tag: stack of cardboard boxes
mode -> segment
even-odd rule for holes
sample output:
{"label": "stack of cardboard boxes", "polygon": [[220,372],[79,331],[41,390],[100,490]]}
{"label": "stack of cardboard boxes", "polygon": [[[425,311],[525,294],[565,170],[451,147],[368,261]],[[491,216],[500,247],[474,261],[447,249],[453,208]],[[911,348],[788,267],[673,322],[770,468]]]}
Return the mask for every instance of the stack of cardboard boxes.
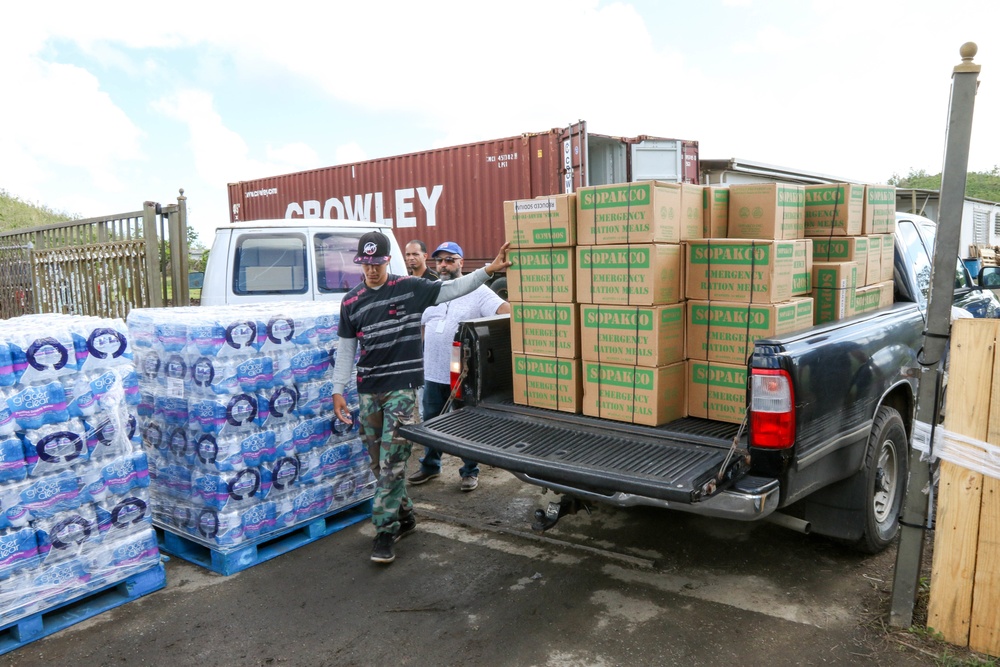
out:
{"label": "stack of cardboard boxes", "polygon": [[703,237],[704,201],[701,186],[650,181],[583,188],[578,192],[577,300],[580,304],[581,346],[584,387],[583,414],[615,420],[650,425],[662,424],[686,416],[684,325],[684,270],[682,241]]}
{"label": "stack of cardboard boxes", "polygon": [[893,186],[840,184],[806,186],[805,231],[813,241],[813,295],[816,301],[816,324],[840,319],[891,304],[893,299],[893,271],[895,211],[895,195]]}
{"label": "stack of cardboard boxes", "polygon": [[712,237],[687,243],[687,303],[688,411],[690,416],[733,422],[742,422],[746,405],[747,362],[757,340],[807,328],[813,324],[813,302],[809,295],[811,287],[811,244],[804,236],[804,191],[802,186],[772,183],[730,186],[727,225],[715,224]]}
{"label": "stack of cardboard boxes", "polygon": [[576,194],[568,194],[534,199],[504,202],[506,239],[512,244],[509,254],[512,264],[507,273],[508,293],[512,308],[511,323],[514,399],[519,404],[578,413],[582,396],[578,316],[575,296]]}
{"label": "stack of cardboard boxes", "polygon": [[[820,322],[891,303],[893,188],[869,186],[815,186],[844,190],[832,195],[807,185],[765,184],[702,186],[651,181],[587,187],[574,194],[505,202],[506,237],[512,244],[508,287],[512,308],[511,328],[516,403],[641,424],[659,425],[687,415],[739,423],[745,414],[747,361],[757,339],[799,331]],[[826,240],[820,262],[810,237]],[[857,200],[851,213],[838,200],[851,201]],[[835,210],[820,206],[831,199]]]}

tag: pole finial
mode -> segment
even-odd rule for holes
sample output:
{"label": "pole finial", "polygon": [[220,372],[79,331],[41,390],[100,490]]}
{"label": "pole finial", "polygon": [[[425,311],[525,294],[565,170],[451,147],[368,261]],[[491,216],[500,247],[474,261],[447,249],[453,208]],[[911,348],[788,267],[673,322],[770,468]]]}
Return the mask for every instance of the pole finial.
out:
{"label": "pole finial", "polygon": [[972,72],[979,73],[981,70],[980,66],[974,63],[973,59],[976,55],[978,51],[978,45],[974,42],[966,42],[960,48],[960,54],[963,61],[953,69],[955,73],[966,72]]}

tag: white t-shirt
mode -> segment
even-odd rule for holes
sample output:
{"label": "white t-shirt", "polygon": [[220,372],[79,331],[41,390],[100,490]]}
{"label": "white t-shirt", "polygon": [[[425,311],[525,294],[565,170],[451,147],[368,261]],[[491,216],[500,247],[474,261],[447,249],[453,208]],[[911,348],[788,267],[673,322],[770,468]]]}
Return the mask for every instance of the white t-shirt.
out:
{"label": "white t-shirt", "polygon": [[424,331],[424,380],[443,384],[450,384],[450,364],[452,344],[460,321],[494,315],[504,301],[488,287],[481,286],[474,291],[466,295],[441,304],[430,307],[423,312],[421,321]]}

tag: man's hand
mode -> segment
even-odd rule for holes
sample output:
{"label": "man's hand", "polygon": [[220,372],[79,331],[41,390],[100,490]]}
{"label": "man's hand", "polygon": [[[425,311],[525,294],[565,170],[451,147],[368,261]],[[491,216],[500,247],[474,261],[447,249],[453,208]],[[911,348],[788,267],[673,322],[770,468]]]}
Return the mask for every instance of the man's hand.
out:
{"label": "man's hand", "polygon": [[508,252],[510,245],[508,241],[501,247],[497,256],[492,263],[485,267],[485,270],[490,277],[499,271],[503,271],[510,267],[512,263],[508,258]]}
{"label": "man's hand", "polygon": [[342,394],[334,393],[333,396],[333,408],[335,414],[339,420],[348,425],[353,425],[353,420],[350,411]]}

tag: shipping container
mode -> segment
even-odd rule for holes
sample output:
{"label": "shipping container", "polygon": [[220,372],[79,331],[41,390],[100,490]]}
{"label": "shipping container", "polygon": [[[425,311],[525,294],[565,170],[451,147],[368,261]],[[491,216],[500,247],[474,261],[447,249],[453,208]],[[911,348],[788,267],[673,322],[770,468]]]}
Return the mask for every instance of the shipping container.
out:
{"label": "shipping container", "polygon": [[585,121],[568,127],[360,162],[228,184],[232,223],[279,218],[347,219],[392,225],[401,246],[413,239],[423,240],[430,251],[448,239],[463,245],[468,270],[491,261],[504,240],[503,201],[572,192],[582,186],[653,179],[672,182],[699,183],[698,142],[647,136],[624,138],[588,133]]}

